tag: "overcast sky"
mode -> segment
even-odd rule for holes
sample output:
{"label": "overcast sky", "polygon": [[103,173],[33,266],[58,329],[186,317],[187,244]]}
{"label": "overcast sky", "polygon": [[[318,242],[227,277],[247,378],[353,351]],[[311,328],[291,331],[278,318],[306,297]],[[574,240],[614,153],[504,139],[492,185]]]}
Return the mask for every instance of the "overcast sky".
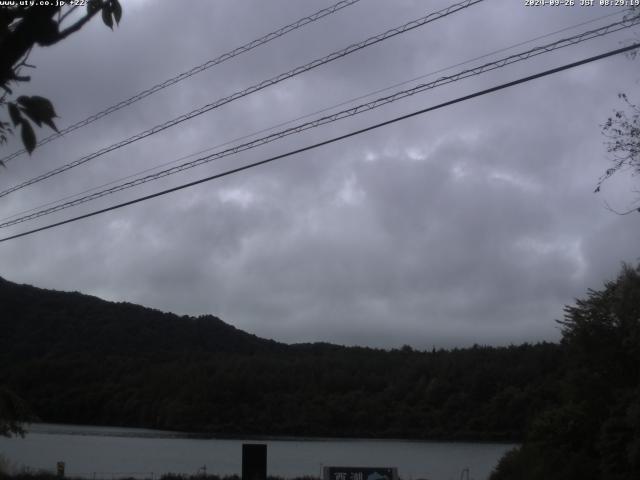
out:
{"label": "overcast sky", "polygon": [[[563,306],[615,277],[622,262],[636,263],[640,257],[640,213],[620,217],[605,208],[605,201],[620,210],[634,206],[640,179],[622,173],[594,195],[595,183],[610,163],[600,126],[621,104],[616,95],[623,91],[640,102],[640,64],[621,55],[407,120],[337,143],[133,206],[0,244],[0,275],[8,280],[59,290],[75,290],[116,301],[126,301],[181,314],[212,314],[245,331],[284,342],[324,341],[381,347],[411,346],[425,348],[558,340]],[[1,218],[50,202],[390,86],[568,27],[619,11],[618,7],[526,7],[523,0],[487,0],[460,12],[273,86],[0,199]],[[54,101],[62,128],[177,74],[333,3],[329,0],[194,0],[189,2],[124,0],[122,23],[112,32],[98,19],[55,47],[34,50],[29,61],[37,67],[19,93],[44,95]],[[454,3],[450,0],[362,0],[352,6],[171,87],[9,163],[0,174],[0,188],[6,188],[285,71]],[[382,108],[53,215],[0,230],[3,237],[275,155],[536,72],[615,48],[638,35],[630,29],[424,93]],[[612,22],[620,17],[610,17],[426,78],[423,82]],[[14,140],[1,151],[12,153],[20,145]]]}

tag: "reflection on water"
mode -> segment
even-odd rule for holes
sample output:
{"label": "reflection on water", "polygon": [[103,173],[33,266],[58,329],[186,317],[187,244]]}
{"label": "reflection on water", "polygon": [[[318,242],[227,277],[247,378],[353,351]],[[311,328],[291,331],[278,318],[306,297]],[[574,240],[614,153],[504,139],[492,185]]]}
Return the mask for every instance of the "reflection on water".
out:
{"label": "reflection on water", "polygon": [[[66,475],[107,478],[117,477],[119,473],[135,473],[139,476],[148,477],[170,472],[174,473],[195,474],[205,466],[208,473],[224,475],[241,472],[241,446],[246,440],[194,438],[183,433],[138,429],[38,424],[32,425],[26,438],[0,439],[0,453],[13,463],[34,469],[54,470],[57,461],[66,461]],[[462,470],[469,467],[470,479],[485,480],[501,456],[514,445],[375,440],[313,439],[279,439],[257,440],[252,441],[268,444],[268,474],[285,477],[309,475],[320,476],[322,466],[382,466],[397,467],[399,475],[402,479],[458,480]]]}

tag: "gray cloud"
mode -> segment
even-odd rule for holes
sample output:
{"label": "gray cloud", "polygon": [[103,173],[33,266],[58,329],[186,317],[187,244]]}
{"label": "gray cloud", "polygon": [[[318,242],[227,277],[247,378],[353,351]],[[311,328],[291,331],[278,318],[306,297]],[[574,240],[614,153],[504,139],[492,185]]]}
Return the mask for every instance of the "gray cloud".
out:
{"label": "gray cloud", "polygon": [[[421,348],[554,340],[563,305],[614,276],[622,261],[637,261],[638,218],[616,216],[603,207],[603,198],[621,205],[633,198],[634,181],[611,183],[600,197],[591,193],[608,160],[599,126],[617,106],[617,91],[637,91],[635,65],[621,56],[435,112],[329,146],[135,206],[0,245],[1,275],[8,279],[56,289],[74,290],[186,314],[211,313],[258,335],[289,342],[321,341],[389,347],[408,344]],[[238,101],[94,161],[89,164],[0,200],[2,216],[127,175],[340,102],[611,11],[601,8],[528,9],[515,1],[486,3]],[[32,54],[38,69],[25,93],[42,93],[56,102],[63,126],[321,7],[329,2],[281,2],[188,2],[134,2],[126,6],[122,25],[112,32],[96,21],[61,45]],[[448,2],[364,2],[164,91],[37,151],[31,159],[14,160],[0,178],[2,187],[13,184],[370,35],[446,6]],[[612,38],[602,39],[446,87],[152,184],[6,231],[10,233],[125,200],[286,151],[527,74],[610,49],[632,35],[624,31]]]}

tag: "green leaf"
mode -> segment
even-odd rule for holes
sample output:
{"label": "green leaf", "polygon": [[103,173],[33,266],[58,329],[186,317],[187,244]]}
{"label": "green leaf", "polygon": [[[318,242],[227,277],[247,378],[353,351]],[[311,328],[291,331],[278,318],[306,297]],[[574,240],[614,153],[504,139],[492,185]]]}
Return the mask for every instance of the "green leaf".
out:
{"label": "green leaf", "polygon": [[59,133],[59,131],[53,120],[49,119],[43,119],[43,122],[57,133]]}
{"label": "green leaf", "polygon": [[37,124],[38,127],[42,127],[42,122],[40,118],[30,110],[23,107],[22,110],[33,122]]}
{"label": "green leaf", "polygon": [[53,106],[51,102],[46,98],[39,96],[30,96],[31,102],[38,111],[41,112],[42,117],[51,118],[56,118],[57,115]]}
{"label": "green leaf", "polygon": [[102,17],[103,21],[109,28],[113,30],[113,20],[111,14],[111,8],[109,4],[105,4],[102,8]]}
{"label": "green leaf", "polygon": [[30,96],[32,97],[22,96],[17,99],[18,102],[23,108],[24,113],[35,123],[40,126],[44,123],[57,132],[57,128],[52,119],[57,117],[52,103],[46,98],[38,96]]}
{"label": "green leaf", "polygon": [[9,102],[8,105],[9,115],[15,127],[23,121],[20,112],[17,106],[13,102]]}
{"label": "green leaf", "polygon": [[118,25],[120,21],[122,16],[122,8],[118,0],[111,0],[111,5],[113,16]]}
{"label": "green leaf", "polygon": [[22,122],[21,134],[22,140],[25,147],[29,154],[31,154],[35,148],[36,144],[36,137],[32,127],[26,120]]}

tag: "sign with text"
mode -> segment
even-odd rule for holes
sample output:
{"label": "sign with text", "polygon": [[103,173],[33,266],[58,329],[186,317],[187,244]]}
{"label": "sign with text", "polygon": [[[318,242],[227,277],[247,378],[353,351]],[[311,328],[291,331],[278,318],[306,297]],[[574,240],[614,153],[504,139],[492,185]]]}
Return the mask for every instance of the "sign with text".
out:
{"label": "sign with text", "polygon": [[332,467],[323,467],[323,480],[397,480],[397,468],[393,467]]}

